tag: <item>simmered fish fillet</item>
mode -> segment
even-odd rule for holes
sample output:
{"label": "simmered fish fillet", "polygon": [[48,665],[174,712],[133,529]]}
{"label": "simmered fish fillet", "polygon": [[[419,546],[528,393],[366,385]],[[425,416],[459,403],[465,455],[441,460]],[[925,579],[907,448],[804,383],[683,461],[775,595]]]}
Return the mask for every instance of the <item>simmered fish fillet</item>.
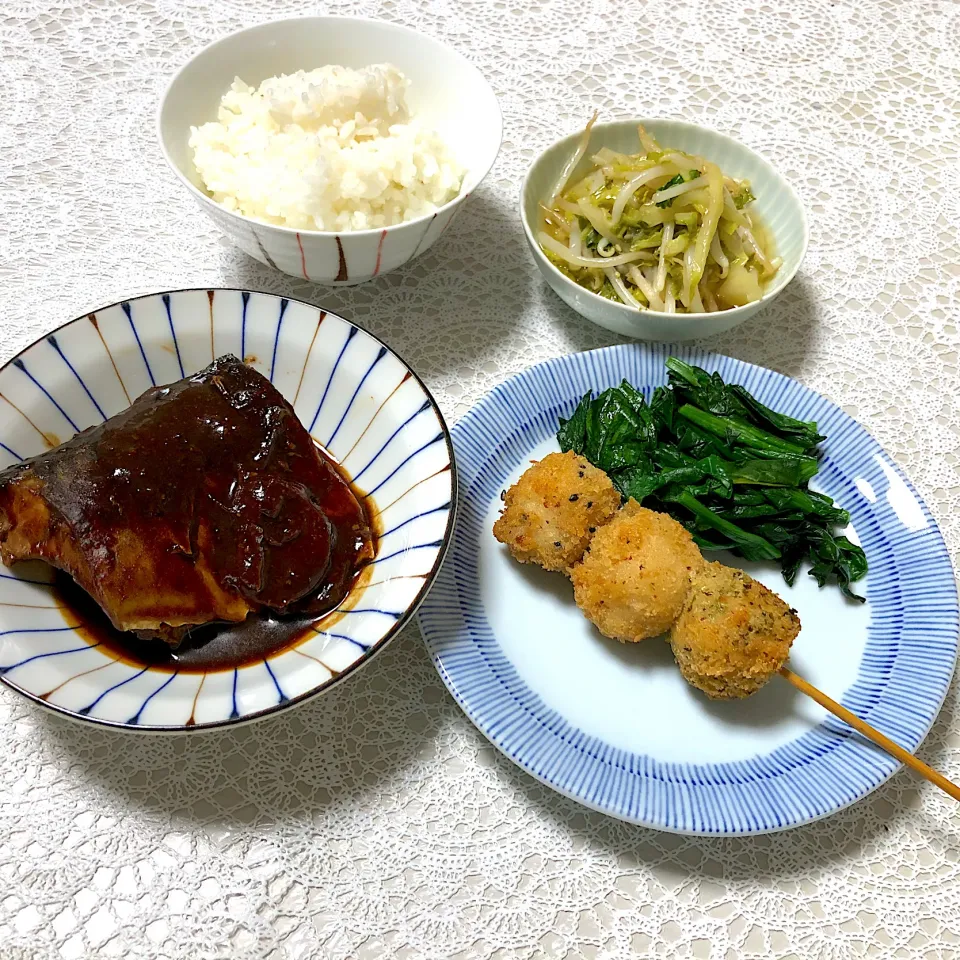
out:
{"label": "simmered fish fillet", "polygon": [[50,451],[0,473],[0,558],[5,564],[39,558],[68,573],[100,604],[116,628],[177,645],[191,627],[215,621],[239,621],[264,608],[283,613],[320,613],[338,604],[352,583],[359,562],[373,555],[367,516],[345,480],[320,453],[288,403],[265,377],[232,356],[226,355],[192,377],[147,391],[124,411]]}

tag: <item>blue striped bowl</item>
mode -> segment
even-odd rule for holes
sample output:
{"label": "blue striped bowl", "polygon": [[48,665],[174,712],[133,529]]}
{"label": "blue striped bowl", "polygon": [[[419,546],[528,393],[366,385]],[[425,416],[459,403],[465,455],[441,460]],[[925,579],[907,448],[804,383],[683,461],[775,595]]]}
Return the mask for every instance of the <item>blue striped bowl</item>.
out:
{"label": "blue striped bowl", "polygon": [[33,344],[0,370],[0,467],[33,456],[118,412],[150,386],[179,380],[229,352],[245,359],[271,380],[292,405],[312,436],[340,461],[366,496],[382,530],[374,568],[350,598],[336,624],[256,664],[237,669],[196,673],[132,666],[87,642],[57,604],[51,590],[52,571],[45,564],[33,563],[0,569],[0,678],[9,687],[67,716],[140,731],[198,730],[262,717],[323,692],[371,658],[409,619],[429,589],[445,553],[453,520],[454,469],[448,432],[436,404],[415,374],[379,340],[344,319],[309,304],[257,292],[200,289],[150,295],[114,305],[75,320]]}
{"label": "blue striped bowl", "polygon": [[938,713],[955,668],[958,633],[957,597],[951,564],[939,531],[924,504],[892,460],[858,424],[831,402],[783,375],[726,357],[685,349],[630,343],[545,362],[499,385],[456,424],[452,431],[460,478],[460,514],[448,560],[418,620],[441,677],[470,718],[507,756],[538,779],[584,805],[635,823],[687,835],[747,835],[782,830],[829,815],[866,796],[900,766],[777,678],[747,701],[712,702],[682,682],[666,643],[617,644],[600,636],[577,611],[566,578],[514,563],[490,533],[502,492],[534,460],[555,449],[557,416],[569,416],[581,396],[627,379],[649,393],[665,381],[664,359],[671,353],[743,384],[765,404],[806,420],[816,420],[827,436],[817,485],[852,513],[850,536],[860,540],[870,563],[864,606],[845,601],[834,586],[821,589],[803,572],[792,589],[784,584],[777,567],[738,562],[797,608],[804,626],[790,656],[793,669],[911,751],[920,744]]}

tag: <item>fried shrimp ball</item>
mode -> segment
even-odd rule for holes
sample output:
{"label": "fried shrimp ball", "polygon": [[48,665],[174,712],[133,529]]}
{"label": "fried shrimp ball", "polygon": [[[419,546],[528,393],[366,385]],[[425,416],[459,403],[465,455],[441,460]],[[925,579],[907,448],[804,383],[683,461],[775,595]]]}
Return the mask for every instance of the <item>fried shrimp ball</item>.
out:
{"label": "fried shrimp ball", "polygon": [[582,557],[594,533],[616,513],[620,504],[620,496],[605,473],[572,452],[550,454],[531,466],[505,494],[505,508],[493,527],[495,538],[505,544],[518,562],[538,564],[548,570],[565,572]]}
{"label": "fried shrimp ball", "polygon": [[677,663],[685,680],[714,699],[738,699],[747,697],[762,687],[787,660],[791,645],[801,628],[798,616],[780,597],[742,571],[711,561],[705,565],[693,584],[683,609],[668,637]]}
{"label": "fried shrimp ball", "polygon": [[625,642],[635,642],[664,633],[678,616],[690,587],[692,578],[701,568],[703,559],[689,532],[671,517],[643,508],[632,498],[611,522],[597,531],[584,558],[570,573],[576,601],[584,614],[605,636]]}

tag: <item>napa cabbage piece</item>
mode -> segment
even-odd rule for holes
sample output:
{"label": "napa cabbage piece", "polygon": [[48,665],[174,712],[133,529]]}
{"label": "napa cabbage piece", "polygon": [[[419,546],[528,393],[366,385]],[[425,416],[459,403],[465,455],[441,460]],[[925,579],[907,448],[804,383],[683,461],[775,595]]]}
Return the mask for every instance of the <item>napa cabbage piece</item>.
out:
{"label": "napa cabbage piece", "polygon": [[[568,277],[591,292],[634,308],[673,313],[707,313],[738,307],[759,300],[782,264],[770,235],[751,207],[755,199],[750,182],[725,175],[717,165],[702,157],[661,146],[645,128],[638,127],[640,151],[630,156],[604,147],[589,155],[591,131],[597,115],[593,115],[542,208],[537,240],[550,261]],[[581,174],[584,159],[589,159],[590,168]]]}

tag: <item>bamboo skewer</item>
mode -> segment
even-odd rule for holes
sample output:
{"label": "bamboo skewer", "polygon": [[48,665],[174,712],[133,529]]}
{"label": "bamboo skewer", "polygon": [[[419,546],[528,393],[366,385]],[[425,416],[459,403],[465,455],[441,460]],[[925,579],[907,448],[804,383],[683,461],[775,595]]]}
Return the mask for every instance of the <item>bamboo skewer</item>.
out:
{"label": "bamboo skewer", "polygon": [[855,715],[785,666],[780,668],[779,673],[798,690],[809,697],[898,760],[941,789],[954,799],[960,801],[960,787]]}

